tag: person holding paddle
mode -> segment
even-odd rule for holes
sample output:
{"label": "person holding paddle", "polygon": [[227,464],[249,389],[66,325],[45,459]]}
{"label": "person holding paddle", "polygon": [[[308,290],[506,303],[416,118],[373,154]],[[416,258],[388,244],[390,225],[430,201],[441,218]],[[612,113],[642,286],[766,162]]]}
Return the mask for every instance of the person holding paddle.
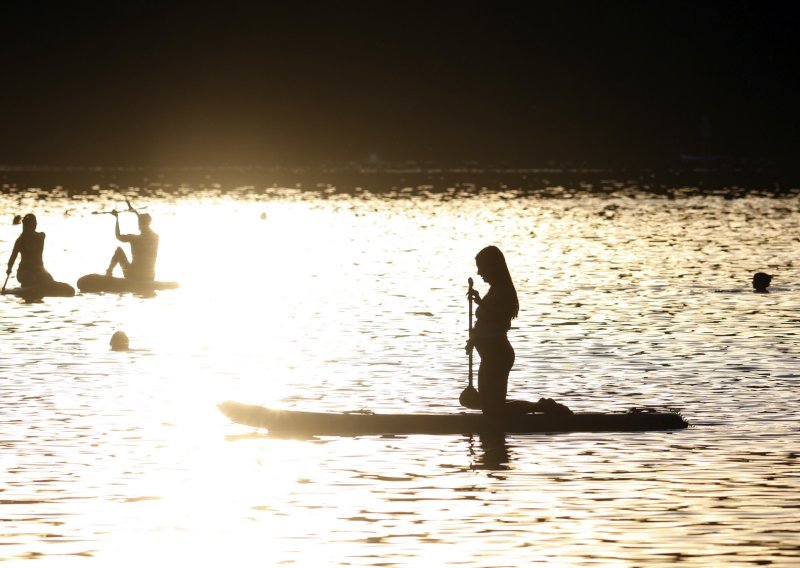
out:
{"label": "person holding paddle", "polygon": [[16,241],[7,267],[7,276],[10,276],[18,254],[21,258],[17,274],[17,279],[22,287],[30,287],[50,283],[55,280],[43,266],[43,249],[46,236],[44,232],[36,232],[37,220],[34,214],[28,213],[22,219],[22,232]]}
{"label": "person holding paddle", "polygon": [[152,219],[148,213],[139,213],[128,203],[129,210],[137,215],[140,234],[121,234],[119,220],[119,214],[116,210],[112,212],[115,218],[115,234],[118,241],[130,243],[132,259],[129,261],[125,253],[121,247],[117,247],[106,272],[106,276],[112,276],[114,268],[119,264],[126,279],[154,281],[155,277],[155,267],[159,243],[159,237],[150,227]]}
{"label": "person holding paddle", "polygon": [[506,335],[511,326],[511,320],[518,316],[519,304],[517,293],[503,254],[498,247],[492,245],[481,250],[475,258],[478,274],[491,286],[484,297],[470,285],[467,297],[478,306],[475,312],[476,322],[470,333],[466,348],[469,354],[474,347],[478,351],[481,361],[478,373],[478,403],[483,413],[494,420],[508,414],[523,414],[533,412],[542,412],[572,414],[571,410],[551,399],[542,398],[536,403],[525,401],[506,401],[508,378],[515,360],[515,352]]}

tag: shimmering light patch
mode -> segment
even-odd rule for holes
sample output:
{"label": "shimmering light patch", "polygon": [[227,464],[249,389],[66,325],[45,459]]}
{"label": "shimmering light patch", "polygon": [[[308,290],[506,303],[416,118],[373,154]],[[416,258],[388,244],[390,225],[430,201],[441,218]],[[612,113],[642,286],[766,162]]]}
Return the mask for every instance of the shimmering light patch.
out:
{"label": "shimmering light patch", "polygon": [[[472,197],[406,192],[392,198],[278,190],[134,199],[153,215],[153,228],[162,236],[157,277],[182,285],[148,300],[128,295],[85,295],[30,304],[4,297],[0,349],[0,454],[6,474],[0,481],[1,559],[102,566],[212,561],[312,565],[599,565],[719,564],[730,560],[790,565],[797,560],[797,431],[791,405],[797,386],[796,236],[800,234],[800,214],[791,200],[770,199],[578,197],[571,199],[476,192]],[[459,411],[457,396],[465,384],[466,277],[475,276],[473,255],[490,242],[505,250],[523,307],[510,336],[518,355],[510,386],[515,398],[556,397],[581,410],[660,404],[682,407],[695,428],[677,433],[511,436],[494,441],[471,437],[434,437],[280,440],[226,422],[215,405],[225,399],[310,410],[408,412]],[[0,196],[0,219],[34,209],[47,236],[45,263],[56,278],[73,283],[83,274],[103,271],[115,247],[112,216],[91,214],[122,205],[120,196],[109,192],[87,198]],[[777,274],[769,296],[750,293],[751,272],[762,269]],[[107,342],[117,328],[131,336],[131,353],[111,353]],[[20,228],[1,224],[0,255],[7,254]],[[124,214],[123,230],[135,230],[134,216]]]}

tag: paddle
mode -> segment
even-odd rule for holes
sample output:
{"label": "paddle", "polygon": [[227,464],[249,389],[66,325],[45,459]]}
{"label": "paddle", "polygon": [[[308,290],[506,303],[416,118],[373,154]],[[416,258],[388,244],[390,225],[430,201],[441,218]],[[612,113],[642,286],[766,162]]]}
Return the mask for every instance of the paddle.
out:
{"label": "paddle", "polygon": [[[125,202],[128,208],[127,211],[139,215],[139,211],[132,206],[131,201],[125,198]],[[121,213],[115,209],[111,211],[95,211],[91,213],[94,215],[104,214],[115,215]]]}
{"label": "paddle", "polygon": [[[478,392],[473,385],[473,348],[471,345],[468,352],[469,371],[468,372],[468,386],[462,392],[458,400],[462,406],[472,409],[481,409],[480,397]],[[473,280],[470,276],[468,280],[469,332],[471,337],[472,328],[473,304],[472,294],[473,288]]]}
{"label": "paddle", "polygon": [[7,274],[5,281],[2,287],[2,291],[0,291],[0,294],[5,294],[6,287],[11,273],[10,270]]}

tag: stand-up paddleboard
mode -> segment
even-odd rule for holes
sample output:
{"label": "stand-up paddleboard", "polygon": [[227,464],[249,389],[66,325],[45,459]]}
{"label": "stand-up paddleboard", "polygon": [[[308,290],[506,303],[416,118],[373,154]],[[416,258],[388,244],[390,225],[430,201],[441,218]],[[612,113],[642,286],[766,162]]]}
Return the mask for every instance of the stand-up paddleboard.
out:
{"label": "stand-up paddleboard", "polygon": [[62,282],[53,281],[44,284],[6,289],[4,290],[3,294],[8,295],[12,295],[28,299],[38,299],[46,297],[73,297],[75,294],[75,289],[69,284]]}
{"label": "stand-up paddleboard", "polygon": [[[228,401],[219,405],[220,410],[234,422],[251,427],[268,429],[271,434],[287,436],[303,436],[324,435],[339,436],[364,435],[455,434],[466,434],[496,431],[497,427],[480,413],[418,414],[320,413],[270,409],[265,407]],[[509,433],[594,432],[669,430],[686,428],[689,424],[675,411],[660,411],[640,408],[622,412],[605,413],[597,412],[579,412],[572,414],[555,414],[539,413],[506,417],[502,430]]]}
{"label": "stand-up paddleboard", "polygon": [[178,282],[166,281],[160,281],[120,278],[99,274],[88,274],[78,279],[77,286],[82,293],[118,293],[151,294],[156,291],[175,289],[179,287]]}

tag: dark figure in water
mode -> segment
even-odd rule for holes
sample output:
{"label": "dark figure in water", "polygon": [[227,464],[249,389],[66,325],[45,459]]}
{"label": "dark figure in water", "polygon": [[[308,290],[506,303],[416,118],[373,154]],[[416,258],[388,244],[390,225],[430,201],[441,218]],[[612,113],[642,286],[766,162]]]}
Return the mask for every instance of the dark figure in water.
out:
{"label": "dark figure in water", "polygon": [[53,277],[45,270],[42,257],[45,238],[45,233],[36,231],[37,223],[35,215],[28,213],[22,219],[22,232],[16,241],[8,264],[7,275],[11,274],[17,256],[20,255],[21,259],[17,273],[17,279],[22,287],[30,287],[53,282]]}
{"label": "dark figure in water", "polygon": [[116,331],[112,336],[109,343],[111,350],[116,351],[129,351],[129,339],[125,332],[121,331]]}
{"label": "dark figure in water", "polygon": [[509,374],[515,359],[515,353],[507,337],[507,333],[511,326],[511,320],[518,316],[519,306],[517,294],[503,254],[496,246],[488,246],[480,251],[475,258],[478,273],[491,287],[483,298],[472,288],[470,294],[477,306],[475,314],[476,322],[467,345],[468,352],[474,345],[481,359],[478,375],[478,389],[483,413],[495,419],[506,414],[521,414],[533,412],[572,413],[566,406],[557,403],[551,399],[541,399],[536,403],[524,401],[506,401]]}
{"label": "dark figure in water", "polygon": [[771,281],[773,277],[771,275],[761,272],[757,272],[759,273],[754,274],[752,281],[752,285],[756,293],[770,293],[767,289],[770,285]]}
{"label": "dark figure in water", "polygon": [[158,251],[159,237],[150,227],[152,218],[149,214],[136,212],[140,234],[121,234],[119,222],[118,212],[113,212],[116,219],[115,228],[115,234],[118,241],[130,243],[131,247],[132,260],[130,262],[121,247],[117,247],[106,272],[106,276],[112,276],[114,268],[119,265],[122,269],[125,278],[151,281],[155,279],[155,267]]}

